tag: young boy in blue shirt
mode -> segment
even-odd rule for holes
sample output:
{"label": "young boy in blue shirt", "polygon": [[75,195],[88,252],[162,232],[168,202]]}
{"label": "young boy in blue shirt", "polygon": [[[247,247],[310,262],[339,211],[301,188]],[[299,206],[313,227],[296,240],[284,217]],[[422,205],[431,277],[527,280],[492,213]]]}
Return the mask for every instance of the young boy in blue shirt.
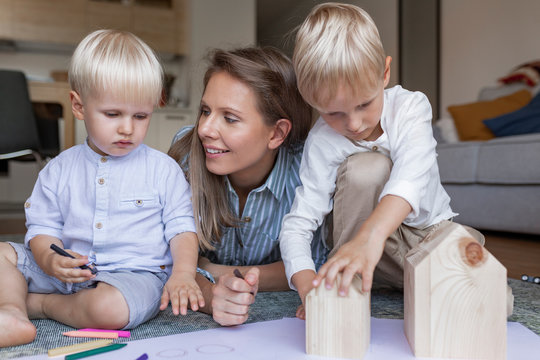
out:
{"label": "young boy in blue shirt", "polygon": [[[180,168],[172,158],[143,144],[153,110],[159,102],[162,91],[162,68],[153,51],[132,33],[110,30],[99,30],[88,35],[75,49],[69,72],[72,109],[78,119],[84,120],[88,136],[85,143],[68,149],[50,161],[40,173],[32,194],[25,204],[28,231],[23,244],[9,243],[0,244],[0,347],[32,342],[37,331],[28,318],[50,318],[76,328],[89,327],[111,329],[132,328],[152,318],[171,301],[174,314],[187,312],[188,301],[194,311],[205,304],[195,279],[198,251],[198,245],[190,197],[190,189]],[[59,255],[51,249],[52,243],[67,250],[74,258]],[[98,273],[79,267],[92,262]]]}
{"label": "young boy in blue shirt", "polygon": [[[297,188],[295,200],[289,214],[285,216],[280,236],[280,247],[290,285],[297,289],[302,300],[314,286],[319,286],[324,278],[326,288],[331,288],[340,273],[339,295],[345,296],[354,276],[362,275],[362,291],[370,291],[374,277],[379,284],[403,288],[403,266],[406,253],[438,228],[449,225],[452,218],[457,215],[450,209],[450,199],[440,181],[431,124],[432,114],[429,102],[424,93],[407,91],[399,86],[385,89],[389,82],[391,57],[385,55],[376,25],[367,13],[358,7],[346,4],[330,3],[315,6],[298,31],[293,59],[301,94],[321,115],[312,129],[306,142],[300,172],[302,186]],[[308,249],[313,231],[321,226],[331,211],[331,229],[327,243],[332,250],[328,260],[316,274]],[[470,234],[483,244],[485,238],[477,231],[468,227]],[[303,318],[303,311],[300,307],[297,315]]]}

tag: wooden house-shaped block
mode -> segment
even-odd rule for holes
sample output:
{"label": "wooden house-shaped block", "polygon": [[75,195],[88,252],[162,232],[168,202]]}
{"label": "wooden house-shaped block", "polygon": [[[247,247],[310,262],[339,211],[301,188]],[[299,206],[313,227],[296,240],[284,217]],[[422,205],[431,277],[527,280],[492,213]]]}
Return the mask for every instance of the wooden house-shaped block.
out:
{"label": "wooden house-shaped block", "polygon": [[437,230],[407,254],[404,267],[404,302],[405,334],[416,357],[426,357],[480,359],[507,359],[507,282],[506,268],[502,265],[459,224],[453,223]]}
{"label": "wooden house-shaped block", "polygon": [[306,353],[315,355],[331,357],[340,357],[358,359],[363,359],[370,342],[370,293],[361,293],[361,278],[355,277],[350,287],[348,297],[338,296],[338,286],[340,279],[339,277],[332,289],[326,289],[323,282],[318,288],[313,288],[306,298]]}

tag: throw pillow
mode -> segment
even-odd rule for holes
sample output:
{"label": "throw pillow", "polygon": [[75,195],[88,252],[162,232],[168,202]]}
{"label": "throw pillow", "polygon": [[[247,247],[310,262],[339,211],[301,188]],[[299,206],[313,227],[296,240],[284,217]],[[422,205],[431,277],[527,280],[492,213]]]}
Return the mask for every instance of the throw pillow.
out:
{"label": "throw pillow", "polygon": [[482,121],[488,119],[509,113],[518,110],[527,104],[531,99],[531,93],[527,90],[522,90],[513,94],[495,99],[490,101],[482,101],[460,105],[449,106],[448,110],[454,120],[459,137],[461,141],[480,140],[488,140],[496,137],[491,131]]}
{"label": "throw pillow", "polygon": [[537,94],[529,104],[518,110],[507,114],[483,121],[486,126],[497,136],[506,136],[527,134],[540,132],[540,94]]}
{"label": "throw pillow", "polygon": [[516,82],[523,82],[532,87],[540,83],[540,61],[536,61],[523,64],[514,69],[511,73],[506,76],[499,79],[499,81],[506,84]]}

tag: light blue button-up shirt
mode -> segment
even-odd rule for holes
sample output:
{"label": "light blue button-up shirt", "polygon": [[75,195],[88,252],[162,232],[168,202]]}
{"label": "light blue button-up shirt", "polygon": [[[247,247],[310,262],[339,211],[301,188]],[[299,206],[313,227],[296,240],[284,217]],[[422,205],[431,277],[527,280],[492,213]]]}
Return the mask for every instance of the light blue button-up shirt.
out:
{"label": "light blue button-up shirt", "polygon": [[50,161],[40,173],[32,194],[25,205],[28,232],[25,237],[25,245],[38,234],[49,235],[60,239],[65,247],[83,255],[88,255],[91,262],[96,263],[98,270],[127,270],[170,271],[172,263],[169,246],[170,239],[181,232],[195,232],[190,189],[181,169],[172,158],[143,144],[125,156],[119,157],[98,155],[86,143],[68,149]]}
{"label": "light blue button-up shirt", "polygon": [[[302,155],[302,146],[300,145],[292,149],[280,147],[274,167],[264,184],[250,192],[246,201],[242,214],[239,214],[239,198],[227,179],[229,201],[234,214],[243,220],[238,228],[230,227],[225,229],[220,243],[215,245],[216,249],[205,254],[213,263],[235,266],[258,265],[273,263],[282,260],[279,245],[279,235],[283,218],[289,211],[294,199],[296,187],[300,185],[299,169]],[[320,229],[315,234],[311,245],[313,261],[318,269],[326,260],[328,252],[322,239]],[[173,141],[174,142],[184,136],[192,127],[185,127],[178,132]]]}

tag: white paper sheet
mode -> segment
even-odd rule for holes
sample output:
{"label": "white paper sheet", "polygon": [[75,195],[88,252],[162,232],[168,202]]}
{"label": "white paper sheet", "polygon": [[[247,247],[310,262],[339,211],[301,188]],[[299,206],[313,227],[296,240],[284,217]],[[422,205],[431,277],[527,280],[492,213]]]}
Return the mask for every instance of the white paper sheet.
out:
{"label": "white paper sheet", "polygon": [[[94,356],[88,360],[123,359],[134,360],[144,353],[148,354],[150,360],[185,359],[206,360],[217,359],[221,360],[244,359],[262,360],[307,359],[314,360],[323,358],[305,354],[305,322],[294,318],[286,318],[280,320],[270,321],[225,328],[220,328],[202,331],[134,341],[130,341],[126,347],[116,351]],[[371,318],[371,343],[364,360],[388,360],[415,359],[403,332],[403,320],[383,319]],[[508,360],[540,360],[540,337],[519,323],[508,323]],[[44,354],[23,359],[55,359]]]}

